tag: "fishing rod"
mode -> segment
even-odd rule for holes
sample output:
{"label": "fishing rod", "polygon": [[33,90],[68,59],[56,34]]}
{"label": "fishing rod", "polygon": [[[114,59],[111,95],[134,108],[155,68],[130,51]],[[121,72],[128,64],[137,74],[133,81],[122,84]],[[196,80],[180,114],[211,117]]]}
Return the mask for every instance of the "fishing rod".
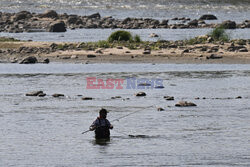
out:
{"label": "fishing rod", "polygon": [[[143,110],[147,108],[149,108],[154,106],[156,105],[150,105],[152,106],[148,106],[140,109],[133,112],[120,117],[113,120],[111,122],[119,121],[119,120],[129,116]],[[83,134],[87,133],[92,130],[87,130],[81,133]],[[97,126],[97,128],[98,128],[98,127]]]}

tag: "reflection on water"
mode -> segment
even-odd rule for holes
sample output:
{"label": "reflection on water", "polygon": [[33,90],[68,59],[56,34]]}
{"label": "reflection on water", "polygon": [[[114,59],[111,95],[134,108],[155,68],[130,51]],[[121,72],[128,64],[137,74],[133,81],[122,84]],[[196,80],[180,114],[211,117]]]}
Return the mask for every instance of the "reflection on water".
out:
{"label": "reflection on water", "polygon": [[[191,166],[195,165],[202,166],[250,166],[249,140],[250,136],[249,129],[250,116],[249,111],[250,105],[249,101],[250,87],[250,65],[229,65],[211,64],[207,65],[145,64],[92,64],[86,65],[66,64],[30,65],[8,64],[0,64],[0,136],[0,161],[2,166],[38,167],[51,166],[65,166],[69,167],[92,166],[139,166]],[[91,90],[86,89],[86,80],[87,76],[97,76],[102,79],[111,78],[125,78],[133,75],[139,78],[159,78],[164,80],[164,89],[151,89]],[[115,127],[111,132],[111,139],[107,141],[94,140],[94,133],[90,132],[83,135],[81,133],[89,127],[101,107],[107,108],[109,112],[109,120],[115,120],[123,116],[129,115],[118,121],[111,122]],[[194,102],[198,107],[184,108],[176,108],[175,104],[182,100]],[[25,93],[35,90],[42,90],[48,95],[44,97],[26,97]],[[147,97],[134,97],[135,92],[146,91]],[[51,97],[55,93],[62,93],[66,96],[62,98]],[[81,96],[95,98],[89,102],[81,100]],[[175,101],[166,101],[163,96],[174,96]],[[162,107],[166,111],[157,111],[157,107]],[[142,111],[128,115],[140,109]],[[111,99],[116,96],[121,96],[121,98]]]}

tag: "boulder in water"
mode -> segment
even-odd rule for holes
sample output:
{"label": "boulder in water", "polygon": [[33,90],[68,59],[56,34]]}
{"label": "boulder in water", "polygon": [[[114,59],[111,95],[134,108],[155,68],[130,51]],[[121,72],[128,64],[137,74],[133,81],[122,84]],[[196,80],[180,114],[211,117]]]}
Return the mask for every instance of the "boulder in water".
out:
{"label": "boulder in water", "polygon": [[138,97],[146,96],[146,93],[144,92],[139,92],[134,95]]}
{"label": "boulder in water", "polygon": [[222,22],[221,26],[226,29],[236,29],[236,22],[228,20],[223,22]]}
{"label": "boulder in water", "polygon": [[21,64],[34,64],[38,62],[37,58],[33,56],[29,56],[29,57],[23,59],[20,63]]}
{"label": "boulder in water", "polygon": [[55,22],[51,24],[49,28],[49,32],[66,32],[66,26],[64,22],[62,21],[58,22]]}
{"label": "boulder in water", "polygon": [[191,102],[183,101],[178,102],[175,106],[178,107],[190,107],[197,106],[197,105]]}
{"label": "boulder in water", "polygon": [[217,20],[217,17],[211,14],[204,14],[206,15],[202,15],[199,19],[200,20]]}

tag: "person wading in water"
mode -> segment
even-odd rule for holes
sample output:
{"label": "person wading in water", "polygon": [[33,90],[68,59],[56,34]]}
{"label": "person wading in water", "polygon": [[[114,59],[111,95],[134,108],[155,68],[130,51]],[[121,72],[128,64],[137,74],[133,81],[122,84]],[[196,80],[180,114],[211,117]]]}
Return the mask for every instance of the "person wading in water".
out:
{"label": "person wading in water", "polygon": [[111,125],[109,121],[106,119],[108,111],[105,109],[101,109],[99,112],[99,117],[97,117],[97,118],[92,124],[89,129],[90,131],[94,131],[95,129],[95,138],[98,139],[109,139],[110,137],[110,130],[108,129],[113,129],[113,125]]}

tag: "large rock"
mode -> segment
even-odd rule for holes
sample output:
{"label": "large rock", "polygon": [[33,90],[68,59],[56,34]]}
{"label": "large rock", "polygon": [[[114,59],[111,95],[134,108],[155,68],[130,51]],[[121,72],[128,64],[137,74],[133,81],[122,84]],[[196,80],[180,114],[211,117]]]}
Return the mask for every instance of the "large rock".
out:
{"label": "large rock", "polygon": [[98,13],[94,13],[94,14],[88,16],[88,18],[93,18],[100,19],[101,17],[102,16]]}
{"label": "large rock", "polygon": [[46,12],[40,15],[40,17],[45,18],[58,18],[58,15],[56,11],[52,10],[47,10]]}
{"label": "large rock", "polygon": [[228,20],[223,22],[222,22],[221,26],[226,29],[236,29],[236,22]]}
{"label": "large rock", "polygon": [[196,19],[191,21],[187,24],[190,26],[192,26],[197,27],[198,25],[198,19],[197,21]]}
{"label": "large rock", "polygon": [[217,20],[217,17],[213,15],[209,14],[204,14],[206,15],[202,15],[199,19],[200,20]]}
{"label": "large rock", "polygon": [[58,22],[55,22],[51,24],[49,28],[49,32],[66,32],[66,26],[64,22],[62,21]]}
{"label": "large rock", "polygon": [[38,62],[37,58],[33,56],[29,56],[29,57],[23,59],[20,63],[21,64],[34,64]]}
{"label": "large rock", "polygon": [[178,102],[175,106],[178,107],[190,107],[197,106],[197,105],[191,102],[183,101]]}
{"label": "large rock", "polygon": [[15,15],[13,19],[13,21],[17,21],[30,18],[32,17],[31,13],[26,11],[22,11],[16,14]]}
{"label": "large rock", "polygon": [[68,24],[76,24],[76,23],[78,20],[77,16],[70,16],[67,21]]}

